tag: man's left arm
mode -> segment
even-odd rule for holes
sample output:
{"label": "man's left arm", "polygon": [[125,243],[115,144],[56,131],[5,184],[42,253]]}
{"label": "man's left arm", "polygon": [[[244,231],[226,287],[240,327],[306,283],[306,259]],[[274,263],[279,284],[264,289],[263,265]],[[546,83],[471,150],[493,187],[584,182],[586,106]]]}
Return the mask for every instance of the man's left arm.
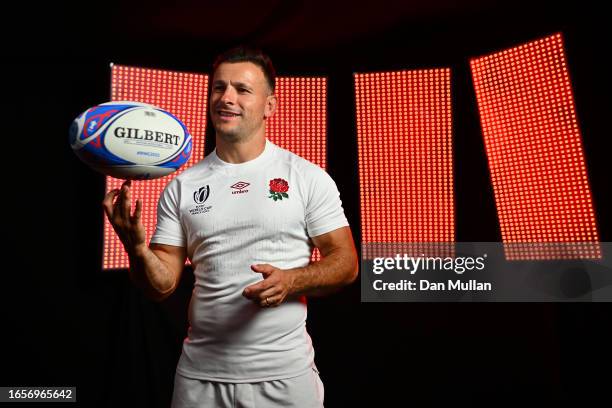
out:
{"label": "man's left arm", "polygon": [[283,270],[268,264],[251,265],[253,272],[261,273],[264,279],[257,283],[249,286],[243,291],[244,296],[258,303],[263,307],[277,306],[284,301],[287,296],[292,295],[322,296],[333,292],[344,286],[353,282],[358,277],[358,259],[353,238],[349,227],[343,227],[311,238],[321,254],[322,259],[307,266]]}

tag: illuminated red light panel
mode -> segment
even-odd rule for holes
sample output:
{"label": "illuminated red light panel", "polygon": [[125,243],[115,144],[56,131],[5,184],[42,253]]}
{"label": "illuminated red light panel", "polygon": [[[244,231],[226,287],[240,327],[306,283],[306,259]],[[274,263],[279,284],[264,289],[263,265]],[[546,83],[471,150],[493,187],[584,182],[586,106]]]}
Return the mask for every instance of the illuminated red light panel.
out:
{"label": "illuminated red light panel", "polygon": [[[193,139],[193,146],[191,158],[179,171],[160,179],[132,182],[132,208],[134,208],[136,198],[142,199],[143,203],[142,221],[146,228],[146,237],[148,243],[156,226],[156,212],[158,199],[165,185],[183,171],[202,159],[204,154],[208,84],[208,76],[203,74],[176,72],[117,65],[112,64],[111,69],[111,101],[126,100],[148,103],[170,112],[176,116],[186,125]],[[105,216],[104,228],[103,269],[129,268],[129,261],[123,247]],[[106,191],[121,187],[122,180],[106,177]]]}
{"label": "illuminated red light panel", "polygon": [[[326,169],[327,125],[327,77],[277,77],[275,93],[278,101],[276,113],[271,117],[266,129],[266,136],[274,143]],[[311,260],[315,261],[320,259],[319,251],[315,249]]]}
{"label": "illuminated red light panel", "polygon": [[[393,256],[392,252],[412,253],[414,257],[423,254],[430,256],[450,256],[454,251],[455,228],[453,178],[450,68],[373,73],[354,74],[356,103],[362,238],[364,260],[376,256]],[[396,245],[408,242],[409,249],[404,245]]]}
{"label": "illuminated red light panel", "polygon": [[274,143],[326,169],[327,121],[327,77],[278,77],[276,81],[277,111],[270,119],[266,129],[266,137]]}
{"label": "illuminated red light panel", "polygon": [[493,54],[472,59],[470,63],[498,214],[507,260],[544,259],[600,259],[601,254],[592,198],[588,181],[585,160],[561,33]]}

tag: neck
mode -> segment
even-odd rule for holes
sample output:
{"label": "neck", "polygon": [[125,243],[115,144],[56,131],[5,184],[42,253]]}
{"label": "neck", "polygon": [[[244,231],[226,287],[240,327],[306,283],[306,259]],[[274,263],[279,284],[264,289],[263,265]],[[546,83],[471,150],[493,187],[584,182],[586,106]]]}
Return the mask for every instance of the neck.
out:
{"label": "neck", "polygon": [[237,164],[246,162],[257,158],[264,151],[266,140],[262,133],[262,135],[258,137],[253,137],[249,140],[236,142],[228,141],[218,135],[216,137],[216,153],[219,158],[228,163]]}

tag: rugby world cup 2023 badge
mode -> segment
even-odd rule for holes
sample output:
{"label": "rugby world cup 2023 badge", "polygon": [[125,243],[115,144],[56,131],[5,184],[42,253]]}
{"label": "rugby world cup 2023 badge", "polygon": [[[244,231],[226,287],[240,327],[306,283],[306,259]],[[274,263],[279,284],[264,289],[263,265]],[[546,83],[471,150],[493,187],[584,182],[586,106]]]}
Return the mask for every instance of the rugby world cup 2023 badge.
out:
{"label": "rugby world cup 2023 badge", "polygon": [[210,195],[210,185],[205,186],[201,187],[193,193],[193,197],[196,205],[190,208],[188,212],[192,215],[195,215],[204,213],[209,212],[212,206],[207,206],[204,204]]}
{"label": "rugby world cup 2023 badge", "polygon": [[210,193],[210,189],[209,185],[207,185],[200,188],[196,191],[194,193],[194,200],[197,204],[201,204],[205,202],[208,198]]}

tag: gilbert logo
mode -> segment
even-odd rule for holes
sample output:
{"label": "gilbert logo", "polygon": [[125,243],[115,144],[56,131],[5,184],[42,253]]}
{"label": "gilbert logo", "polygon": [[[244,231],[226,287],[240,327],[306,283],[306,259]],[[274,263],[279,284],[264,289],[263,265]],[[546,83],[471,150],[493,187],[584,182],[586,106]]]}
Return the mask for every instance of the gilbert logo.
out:
{"label": "gilbert logo", "polygon": [[148,141],[155,141],[155,142],[173,145],[178,145],[180,138],[178,135],[144,129],[125,127],[116,127],[113,134],[116,138],[127,139],[136,139]]}
{"label": "gilbert logo", "polygon": [[205,202],[209,196],[210,192],[210,190],[209,185],[207,185],[203,187],[194,192],[194,200],[197,204],[201,204]]}
{"label": "gilbert logo", "polygon": [[239,181],[231,186],[231,188],[235,190],[231,192],[233,193],[231,194],[240,194],[247,193],[249,190],[245,188],[247,187],[251,184],[250,183]]}

